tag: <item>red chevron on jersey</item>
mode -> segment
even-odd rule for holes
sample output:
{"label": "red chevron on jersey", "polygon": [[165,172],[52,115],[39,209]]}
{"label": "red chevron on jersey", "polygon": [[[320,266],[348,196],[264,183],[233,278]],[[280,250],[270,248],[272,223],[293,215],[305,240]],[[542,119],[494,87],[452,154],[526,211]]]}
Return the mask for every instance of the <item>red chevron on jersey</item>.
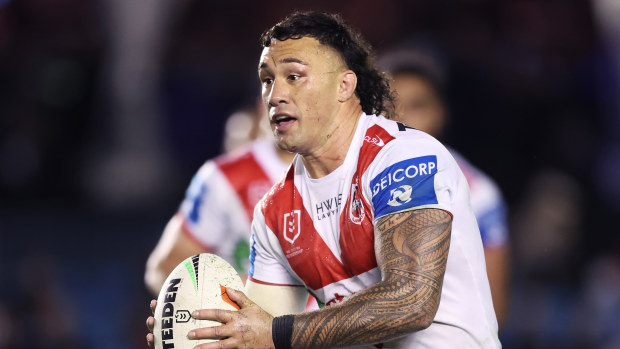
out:
{"label": "red chevron on jersey", "polygon": [[291,167],[284,181],[273,187],[269,194],[269,199],[262,202],[261,210],[265,218],[265,223],[277,237],[284,253],[291,267],[307,286],[313,289],[319,289],[326,285],[354,276],[346,272],[341,262],[336,258],[314,227],[311,217],[304,207],[301,195],[294,186],[294,168]]}
{"label": "red chevron on jersey", "polygon": [[353,177],[349,196],[346,202],[340,218],[340,244],[342,252],[341,257],[344,264],[354,276],[369,271],[377,266],[374,248],[374,233],[373,218],[370,206],[364,198],[360,185],[360,179],[379,152],[385,145],[394,139],[386,130],[377,125],[373,125],[366,132],[359,154],[357,170]]}
{"label": "red chevron on jersey", "polygon": [[358,275],[377,267],[376,259],[374,249],[374,227],[372,223],[373,217],[370,207],[361,194],[361,189],[357,181],[351,185],[351,193],[348,198],[343,211],[340,217],[340,237],[339,242],[341,249],[341,258],[349,273],[353,275]]}
{"label": "red chevron on jersey", "polygon": [[260,200],[264,193],[268,191],[271,186],[272,182],[256,159],[252,152],[247,152],[239,156],[232,157],[226,156],[215,159],[216,164],[228,180],[242,202],[246,213],[251,222],[253,214],[253,210],[257,202]]}

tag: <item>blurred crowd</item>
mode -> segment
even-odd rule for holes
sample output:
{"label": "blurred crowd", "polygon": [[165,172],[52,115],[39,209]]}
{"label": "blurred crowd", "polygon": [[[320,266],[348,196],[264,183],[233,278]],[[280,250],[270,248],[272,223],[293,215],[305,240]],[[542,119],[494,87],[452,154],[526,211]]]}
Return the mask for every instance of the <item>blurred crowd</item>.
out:
{"label": "blurred crowd", "polygon": [[[0,0],[0,348],[145,348],[143,320],[148,313],[148,296],[143,283],[144,264],[170,215],[174,212],[191,177],[204,161],[221,153],[226,133],[229,148],[242,141],[248,128],[240,111],[254,105],[259,89],[256,66],[260,50],[258,36],[265,28],[295,9],[317,9],[341,13],[350,24],[360,30],[380,54],[395,47],[419,47],[432,51],[447,73],[446,100],[452,114],[443,139],[496,180],[509,206],[512,270],[510,310],[500,337],[505,348],[620,348],[620,241],[614,218],[620,217],[620,3],[613,0],[483,0],[395,1],[347,0],[284,1],[62,0]],[[234,117],[225,129],[228,114]]]}

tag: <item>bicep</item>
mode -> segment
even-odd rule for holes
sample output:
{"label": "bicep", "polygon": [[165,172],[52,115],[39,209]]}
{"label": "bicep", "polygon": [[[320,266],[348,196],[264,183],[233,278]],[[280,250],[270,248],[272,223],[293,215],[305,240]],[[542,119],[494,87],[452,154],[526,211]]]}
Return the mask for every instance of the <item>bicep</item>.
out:
{"label": "bicep", "polygon": [[304,309],[308,298],[308,293],[304,287],[279,285],[269,285],[258,283],[248,279],[246,282],[246,287],[245,291],[247,296],[259,306],[273,316],[301,313]]}
{"label": "bicep", "polygon": [[379,218],[375,224],[375,249],[378,265],[381,271],[383,280],[405,285],[412,290],[409,295],[413,304],[423,304],[426,308],[428,317],[432,320],[437,309],[446,266],[450,242],[452,217],[448,212],[438,209],[417,209],[392,214]]}

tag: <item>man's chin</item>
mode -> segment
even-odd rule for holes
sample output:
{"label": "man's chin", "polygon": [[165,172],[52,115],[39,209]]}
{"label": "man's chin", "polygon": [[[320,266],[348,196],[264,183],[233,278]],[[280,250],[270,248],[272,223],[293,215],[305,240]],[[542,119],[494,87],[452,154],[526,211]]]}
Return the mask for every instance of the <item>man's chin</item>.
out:
{"label": "man's chin", "polygon": [[278,148],[284,151],[295,153],[295,147],[280,138],[276,136],[276,138],[275,142]]}

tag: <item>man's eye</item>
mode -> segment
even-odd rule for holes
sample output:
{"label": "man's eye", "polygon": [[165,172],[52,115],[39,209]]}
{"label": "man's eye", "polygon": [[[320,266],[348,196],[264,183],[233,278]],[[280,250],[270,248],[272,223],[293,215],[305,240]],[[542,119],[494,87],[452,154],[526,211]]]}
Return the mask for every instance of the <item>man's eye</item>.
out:
{"label": "man's eye", "polygon": [[298,80],[300,77],[301,76],[297,75],[292,74],[288,76],[289,80],[294,81]]}
{"label": "man's eye", "polygon": [[273,80],[270,78],[264,78],[263,80],[262,78],[262,83],[265,84],[269,85],[270,84],[271,84]]}

